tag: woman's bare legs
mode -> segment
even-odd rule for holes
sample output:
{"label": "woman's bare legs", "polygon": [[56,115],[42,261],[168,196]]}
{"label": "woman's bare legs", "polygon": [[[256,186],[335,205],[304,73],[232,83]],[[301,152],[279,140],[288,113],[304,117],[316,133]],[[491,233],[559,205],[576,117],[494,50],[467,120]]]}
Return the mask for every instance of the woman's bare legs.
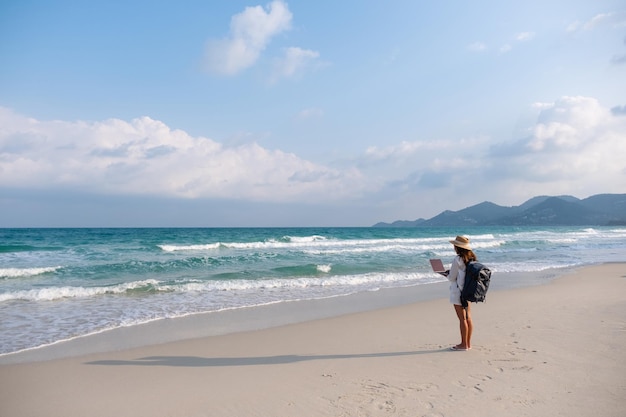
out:
{"label": "woman's bare legs", "polygon": [[470,349],[471,347],[471,339],[473,331],[473,324],[471,316],[470,305],[472,305],[468,303],[468,305],[465,309],[466,315],[467,329],[467,338],[466,342],[467,344],[467,348]]}
{"label": "woman's bare legs", "polygon": [[461,343],[455,346],[456,349],[471,349],[471,337],[473,330],[473,325],[470,313],[470,307],[465,308],[460,305],[454,305],[455,311],[459,320],[459,324],[461,337]]}

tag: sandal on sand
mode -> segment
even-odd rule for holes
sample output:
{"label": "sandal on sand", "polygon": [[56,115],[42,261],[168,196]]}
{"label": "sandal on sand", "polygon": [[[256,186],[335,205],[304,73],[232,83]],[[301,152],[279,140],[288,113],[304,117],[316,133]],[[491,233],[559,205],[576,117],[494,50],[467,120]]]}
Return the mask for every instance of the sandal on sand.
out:
{"label": "sandal on sand", "polygon": [[470,349],[468,348],[463,348],[456,346],[452,346],[450,349],[454,351],[466,351]]}

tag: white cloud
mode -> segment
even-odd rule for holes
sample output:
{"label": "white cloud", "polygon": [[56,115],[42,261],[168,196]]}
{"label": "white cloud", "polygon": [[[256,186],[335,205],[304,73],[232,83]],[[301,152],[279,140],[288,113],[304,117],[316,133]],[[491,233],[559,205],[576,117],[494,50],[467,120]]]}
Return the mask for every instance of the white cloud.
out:
{"label": "white cloud", "polygon": [[[407,212],[434,210],[423,215],[434,215],[444,208],[457,209],[486,200],[504,204],[517,204],[535,195],[571,194],[582,197],[603,192],[623,192],[626,188],[626,171],[623,160],[626,150],[626,112],[619,106],[610,109],[591,97],[563,97],[553,102],[532,104],[538,116],[525,137],[503,142],[487,136],[406,141],[389,146],[370,146],[358,159],[334,161],[333,168],[305,160],[293,154],[263,148],[255,143],[225,145],[204,137],[194,137],[147,117],[126,121],[115,119],[96,122],[37,121],[0,108],[0,188],[7,189],[87,192],[100,195],[206,198],[279,203],[354,202],[406,208]],[[320,111],[313,108],[302,113],[315,116]]]}
{"label": "white cloud", "polygon": [[508,178],[520,185],[525,183],[532,186],[536,193],[545,193],[552,194],[576,190],[584,196],[600,192],[622,192],[626,187],[626,171],[624,167],[623,157],[626,153],[626,118],[618,117],[609,109],[602,106],[596,99],[587,97],[563,97],[550,105],[544,103],[536,107],[541,109],[536,124],[531,128],[529,136],[511,144],[505,145],[492,155],[497,157],[496,168],[503,178]]}
{"label": "white cloud", "polygon": [[[513,37],[513,41],[518,43],[521,42],[526,42],[531,40],[535,37],[535,33],[533,32],[522,32],[517,34]],[[500,47],[499,52],[502,54],[510,52],[513,48],[513,46],[511,43],[507,43]]]}
{"label": "white cloud", "polygon": [[255,143],[228,147],[205,137],[193,137],[181,130],[173,130],[163,123],[148,117],[137,118],[129,122],[117,119],[95,122],[40,121],[16,114],[0,107],[0,187],[27,189],[64,189],[97,194],[142,195],[194,198],[224,198],[263,201],[309,201],[319,199],[354,197],[364,189],[360,172],[354,169],[340,171],[316,164],[280,150],[268,150]]}
{"label": "white cloud", "polygon": [[366,174],[372,183],[381,184],[386,184],[381,192],[387,194],[386,198],[398,200],[406,193],[418,195],[432,188],[447,187],[453,188],[463,183],[455,180],[457,176],[464,177],[466,166],[470,173],[476,164],[472,157],[484,154],[488,137],[478,136],[464,139],[438,139],[410,141],[403,141],[395,145],[383,147],[372,146],[367,148],[361,159],[357,163],[361,171]]}
{"label": "white cloud", "polygon": [[617,12],[602,13],[595,16],[588,21],[584,23],[577,21],[570,23],[566,29],[569,32],[574,32],[580,30],[593,30],[602,27],[607,27],[618,28],[626,26],[626,11],[621,11]]}
{"label": "white cloud", "polygon": [[533,109],[540,110],[552,108],[554,105],[554,103],[552,102],[536,102],[531,105],[531,106]]}
{"label": "white cloud", "polygon": [[248,7],[242,12],[232,17],[230,27],[230,32],[227,38],[216,40],[211,40],[207,43],[206,52],[206,66],[209,71],[224,75],[233,75],[253,65],[258,59],[260,55],[274,36],[289,29],[291,25],[292,15],[288,8],[287,4],[280,0],[274,0],[267,6],[267,10],[260,6]]}
{"label": "white cloud", "polygon": [[316,61],[319,57],[319,53],[315,51],[303,49],[296,47],[290,47],[285,49],[284,57],[276,61],[274,73],[271,81],[275,81],[281,78],[289,78],[294,77],[313,67]]}
{"label": "white cloud", "polygon": [[[486,136],[475,136],[462,139],[445,139],[431,140],[403,141],[398,144],[389,146],[382,148],[375,146],[368,147],[365,152],[365,158],[373,160],[390,160],[396,163],[401,160],[418,157],[424,159],[427,164],[430,161],[435,164],[443,158],[445,159],[449,152],[453,151],[461,147],[468,148],[484,147],[488,140]],[[438,157],[434,159],[433,155]]]}
{"label": "white cloud", "polygon": [[398,160],[408,158],[421,151],[446,148],[447,144],[447,141],[415,141],[411,142],[407,141],[403,141],[398,144],[380,148],[376,146],[371,146],[367,148],[365,153],[366,157],[374,160],[389,159]]}
{"label": "white cloud", "polygon": [[379,193],[393,205],[406,204],[418,207],[430,206],[457,209],[486,200],[504,204],[518,204],[535,195],[549,195],[572,194],[582,197],[605,192],[623,193],[626,188],[626,171],[624,160],[626,153],[626,118],[621,113],[621,107],[608,108],[601,105],[598,100],[588,97],[563,97],[553,103],[536,103],[532,106],[538,113],[534,124],[528,127],[528,136],[508,142],[499,142],[493,138],[481,136],[452,140],[437,140],[402,142],[395,146],[368,148],[359,167],[370,179],[375,178],[386,185]]}

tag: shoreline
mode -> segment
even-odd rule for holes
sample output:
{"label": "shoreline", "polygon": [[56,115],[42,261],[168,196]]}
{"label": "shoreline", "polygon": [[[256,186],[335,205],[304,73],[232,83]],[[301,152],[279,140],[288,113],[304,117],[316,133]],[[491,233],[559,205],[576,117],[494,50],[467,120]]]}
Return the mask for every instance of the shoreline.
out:
{"label": "shoreline", "polygon": [[[45,361],[105,352],[111,352],[172,342],[258,330],[357,313],[371,311],[448,297],[448,281],[402,287],[388,288],[371,291],[316,299],[283,301],[259,306],[242,307],[211,312],[197,313],[175,318],[158,319],[150,322],[110,329],[49,344],[0,355],[0,365]],[[524,273],[520,272],[496,273],[490,288],[490,293],[497,291],[531,286],[544,285],[581,267],[566,267],[561,269],[552,269]]]}
{"label": "shoreline", "polygon": [[626,408],[626,366],[622,359],[626,333],[626,263],[612,263],[579,268],[544,285],[492,291],[486,303],[472,305],[475,328],[471,352],[453,352],[448,348],[458,342],[458,322],[446,297],[268,328],[38,362],[0,365],[0,410],[2,415],[61,417],[98,416],[171,417],[271,415],[275,417],[302,416],[446,416],[459,415],[489,417],[508,415],[539,416],[551,415],[619,417]]}
{"label": "shoreline", "polygon": [[[292,324],[381,309],[448,297],[448,281],[403,287],[385,288],[377,290],[317,299],[285,301],[258,306],[244,307],[219,311],[198,313],[182,317],[159,319],[150,322],[124,327],[120,327],[56,342],[46,345],[0,355],[0,365],[45,361],[104,352],[116,351],[184,340],[258,330]],[[553,280],[583,267],[569,267],[524,273],[520,272],[496,273],[490,288],[490,293],[510,289],[545,285]]]}

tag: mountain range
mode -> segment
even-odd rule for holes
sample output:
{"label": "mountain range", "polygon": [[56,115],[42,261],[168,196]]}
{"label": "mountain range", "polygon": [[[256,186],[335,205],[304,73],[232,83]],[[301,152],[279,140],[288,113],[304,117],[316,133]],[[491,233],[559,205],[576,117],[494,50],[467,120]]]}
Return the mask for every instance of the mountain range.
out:
{"label": "mountain range", "polygon": [[501,206],[487,201],[456,211],[447,210],[430,219],[400,220],[391,223],[379,222],[372,227],[431,227],[454,226],[487,226],[491,225],[514,226],[573,226],[626,225],[626,194],[597,194],[581,200],[572,196],[540,196],[534,197],[520,205],[511,207]]}

